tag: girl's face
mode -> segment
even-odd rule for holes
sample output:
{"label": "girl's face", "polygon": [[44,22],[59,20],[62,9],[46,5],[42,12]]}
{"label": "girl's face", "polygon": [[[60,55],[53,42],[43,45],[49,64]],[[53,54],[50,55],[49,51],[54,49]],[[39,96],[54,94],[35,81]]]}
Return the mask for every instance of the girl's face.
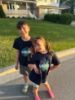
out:
{"label": "girl's face", "polygon": [[45,45],[42,40],[38,39],[35,44],[35,51],[37,52],[41,52],[46,51]]}

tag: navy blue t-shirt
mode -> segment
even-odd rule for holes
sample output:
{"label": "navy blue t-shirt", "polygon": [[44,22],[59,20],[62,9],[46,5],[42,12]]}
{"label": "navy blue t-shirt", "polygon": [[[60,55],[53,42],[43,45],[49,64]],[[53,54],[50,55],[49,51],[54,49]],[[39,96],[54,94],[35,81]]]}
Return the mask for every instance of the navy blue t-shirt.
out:
{"label": "navy blue t-shirt", "polygon": [[32,47],[32,43],[31,38],[29,41],[25,41],[21,39],[21,37],[20,37],[16,39],[15,40],[13,46],[13,48],[17,49],[18,51],[19,49],[19,61],[20,65],[25,66],[25,68],[28,64],[28,57],[31,52],[30,49]]}
{"label": "navy blue t-shirt", "polygon": [[46,81],[46,77],[47,79],[48,72],[52,63],[54,65],[59,65],[59,63],[60,63],[58,58],[57,57],[54,52],[50,52],[52,53],[47,53],[43,54],[39,53],[35,53],[29,62],[31,64],[35,64],[39,70],[40,72],[40,74],[35,73],[35,72],[36,71],[32,70],[29,76],[30,80],[35,83],[39,85],[41,83],[45,83]]}

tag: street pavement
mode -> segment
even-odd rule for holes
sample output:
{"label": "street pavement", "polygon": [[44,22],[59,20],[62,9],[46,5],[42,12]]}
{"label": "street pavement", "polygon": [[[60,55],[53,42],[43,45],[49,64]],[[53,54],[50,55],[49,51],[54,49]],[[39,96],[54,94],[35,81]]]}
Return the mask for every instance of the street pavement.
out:
{"label": "street pavement", "polygon": [[[50,73],[48,77],[48,80],[55,94],[55,98],[52,100],[75,100],[75,55],[73,55],[65,57],[59,60],[61,60],[61,66],[57,69],[51,72]],[[0,100],[34,100],[34,98],[32,90],[32,86],[29,87],[29,92],[27,94],[23,94],[22,91],[22,90],[24,83],[22,77],[16,80],[14,80],[10,82],[6,83],[2,85],[0,85]],[[40,90],[39,94],[41,98],[41,100],[51,100],[51,99],[48,94],[47,91],[43,85],[40,86]]]}

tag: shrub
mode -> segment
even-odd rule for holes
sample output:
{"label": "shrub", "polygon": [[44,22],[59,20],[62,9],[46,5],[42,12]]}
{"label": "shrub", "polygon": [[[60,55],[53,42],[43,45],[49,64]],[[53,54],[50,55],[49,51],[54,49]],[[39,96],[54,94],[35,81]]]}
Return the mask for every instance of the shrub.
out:
{"label": "shrub", "polygon": [[63,14],[47,14],[44,16],[44,20],[56,23],[65,24],[70,24],[75,18],[75,16],[71,14],[67,13]]}
{"label": "shrub", "polygon": [[6,16],[1,5],[0,6],[0,18],[5,18]]}

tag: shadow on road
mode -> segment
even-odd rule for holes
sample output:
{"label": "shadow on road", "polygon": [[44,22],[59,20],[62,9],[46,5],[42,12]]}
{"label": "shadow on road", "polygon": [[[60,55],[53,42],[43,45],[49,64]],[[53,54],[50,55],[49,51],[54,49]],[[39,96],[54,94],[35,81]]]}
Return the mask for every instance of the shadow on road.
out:
{"label": "shadow on road", "polygon": [[[2,86],[4,85],[0,86],[0,100],[34,100],[34,98],[32,90],[32,86],[30,86],[28,91],[30,91],[26,94],[23,94],[22,91],[23,85],[22,84],[20,85],[6,85]],[[45,91],[41,90],[39,93],[41,98],[45,100],[48,99],[49,99],[49,95],[48,95],[47,91],[43,90]]]}

